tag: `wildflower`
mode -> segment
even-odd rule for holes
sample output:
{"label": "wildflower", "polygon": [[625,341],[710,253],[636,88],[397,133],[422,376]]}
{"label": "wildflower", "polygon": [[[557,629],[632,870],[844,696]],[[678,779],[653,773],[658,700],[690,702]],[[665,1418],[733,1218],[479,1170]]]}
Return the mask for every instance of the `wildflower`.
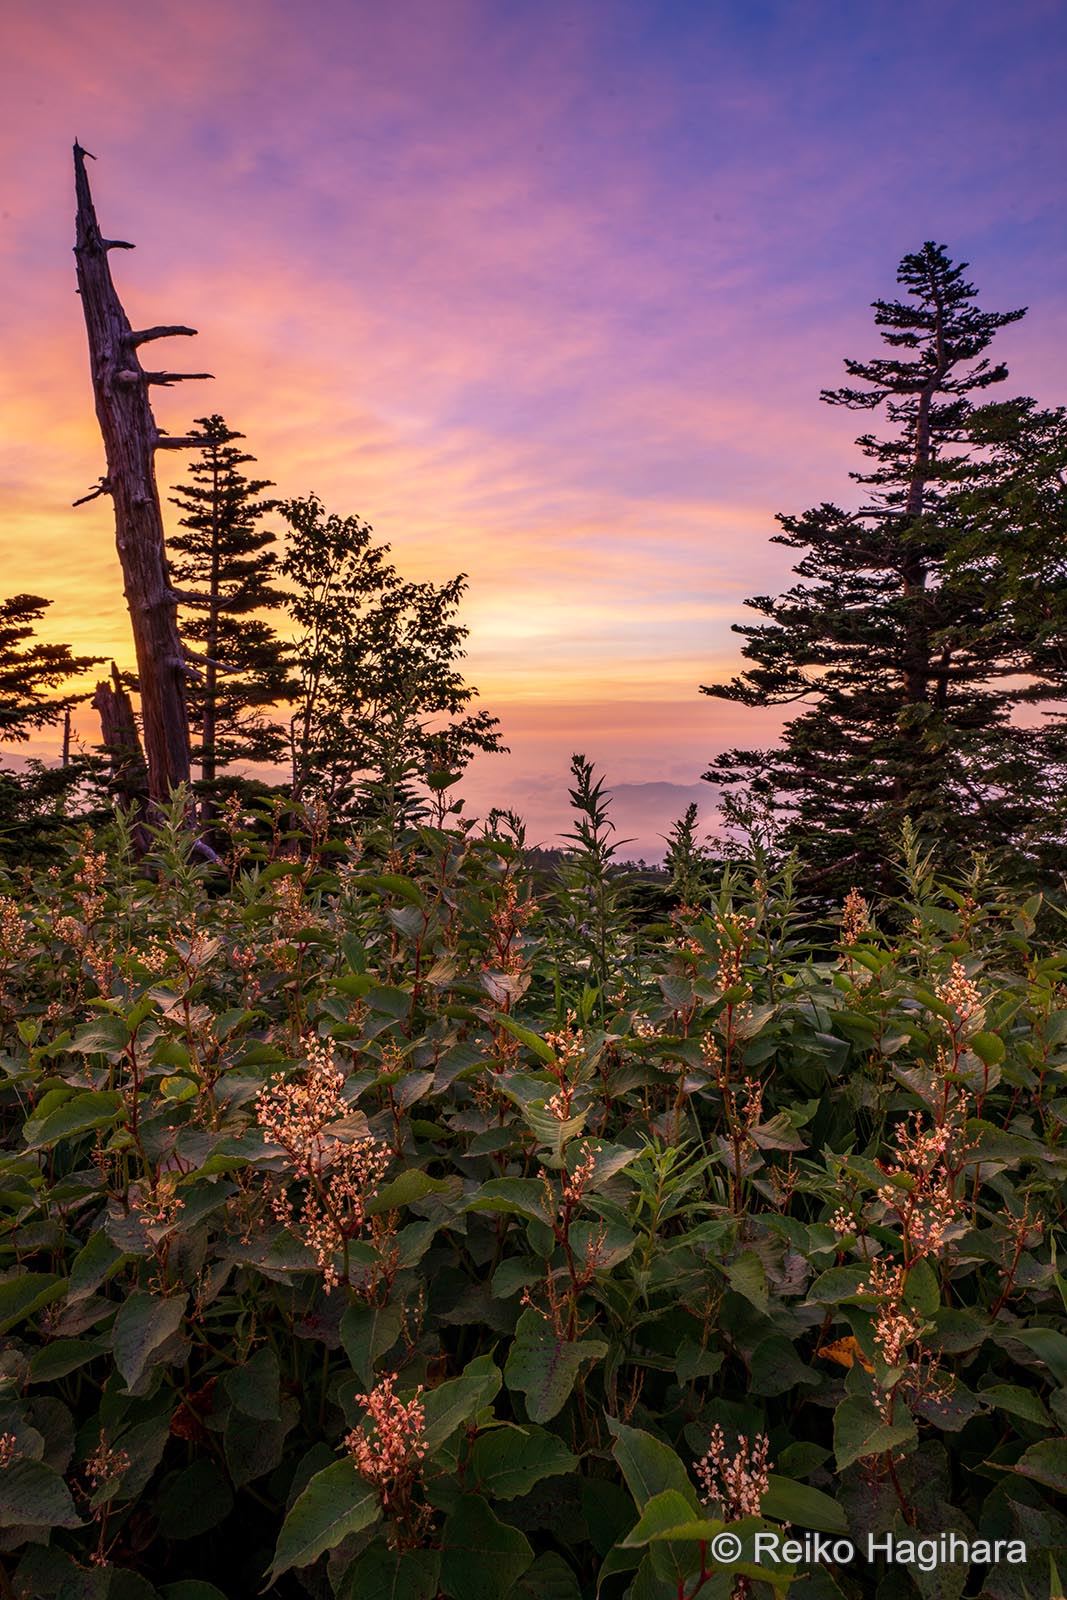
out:
{"label": "wildflower", "polygon": [[546,1103],[546,1111],[557,1120],[562,1123],[568,1120],[570,1115],[570,1093],[564,1089],[552,1095]]}
{"label": "wildflower", "polygon": [[878,1190],[878,1200],[899,1217],[903,1229],[908,1253],[911,1258],[938,1254],[943,1247],[949,1228],[962,1209],[953,1192],[954,1184],[947,1157],[959,1140],[960,1125],[966,1114],[966,1095],[961,1093],[952,1115],[941,1124],[924,1131],[920,1112],[915,1112],[910,1119],[897,1124],[895,1135],[897,1160],[885,1170],[889,1177],[904,1176],[911,1180],[905,1188],[889,1182]]}
{"label": "wildflower", "polygon": [[128,1470],[131,1460],[129,1453],[121,1448],[112,1448],[107,1445],[105,1432],[101,1431],[98,1446],[86,1462],[85,1475],[92,1489],[97,1490],[104,1484],[119,1477]]}
{"label": "wildflower", "polygon": [[344,1075],[334,1064],[334,1041],[311,1035],[303,1041],[308,1058],[306,1074],[302,1081],[274,1083],[263,1087],[257,1098],[257,1119],[267,1141],[281,1145],[300,1169],[308,1170],[321,1161],[331,1140],[323,1140],[324,1129],[344,1114],[342,1095]]}
{"label": "wildflower", "polygon": [[11,1432],[2,1432],[0,1436],[0,1471],[8,1468],[21,1454],[18,1445],[17,1436]]}
{"label": "wildflower", "polygon": [[521,947],[522,930],[537,909],[531,898],[520,903],[518,885],[510,876],[503,885],[500,895],[492,907],[491,918],[490,952],[492,957],[491,967],[505,975],[518,975],[524,971],[526,964]]}
{"label": "wildflower", "polygon": [[557,1031],[546,1031],[545,1041],[554,1052],[559,1066],[561,1078],[569,1076],[582,1060],[585,1052],[585,1044],[584,1031],[577,1026],[577,1014],[571,1008],[567,1013],[564,1027]]}
{"label": "wildflower", "polygon": [[764,1089],[764,1085],[752,1077],[746,1077],[743,1082],[743,1088],[745,1097],[741,1112],[744,1123],[747,1131],[759,1124],[762,1114],[762,1105]]}
{"label": "wildflower", "polygon": [[894,1367],[900,1364],[908,1346],[919,1334],[922,1324],[917,1317],[907,1312],[900,1305],[888,1304],[880,1308],[874,1327],[874,1339],[887,1366]]}
{"label": "wildflower", "polygon": [[842,913],[842,942],[850,946],[856,943],[860,935],[868,930],[870,926],[869,905],[854,886],[849,891],[844,901]]}
{"label": "wildflower", "polygon": [[570,1177],[563,1180],[562,1191],[564,1201],[571,1205],[577,1204],[581,1199],[594,1174],[597,1156],[601,1150],[601,1145],[592,1146],[584,1140],[579,1153],[579,1161]]}
{"label": "wildflower", "polygon": [[718,949],[719,982],[724,990],[739,986],[743,982],[744,960],[751,943],[756,924],[755,917],[735,913],[727,915],[715,914],[713,926]]}
{"label": "wildflower", "polygon": [[156,976],[160,976],[166,971],[170,964],[173,956],[172,950],[166,945],[154,938],[147,949],[139,953],[137,958],[142,966]]}
{"label": "wildflower", "polygon": [[27,932],[16,902],[9,897],[0,895],[0,949],[7,958],[17,957],[25,947],[27,940]]}
{"label": "wildflower", "polygon": [[968,976],[962,964],[957,957],[953,962],[948,979],[938,982],[935,991],[939,1000],[956,1012],[958,1025],[976,1021],[979,1025],[984,1015],[982,996],[978,987]]}
{"label": "wildflower", "polygon": [[172,1172],[160,1176],[152,1192],[136,1197],[134,1207],[141,1225],[147,1229],[159,1228],[167,1229],[173,1226],[179,1213],[184,1207],[185,1201],[174,1191],[179,1174]]}
{"label": "wildflower", "polygon": [[62,942],[72,945],[76,949],[80,949],[85,941],[85,931],[77,920],[70,916],[65,915],[56,919],[53,925],[56,938]]}
{"label": "wildflower", "polygon": [[346,1114],[342,1095],[344,1075],[334,1064],[334,1042],[311,1035],[304,1041],[309,1063],[303,1080],[266,1085],[257,1098],[257,1119],[266,1141],[280,1145],[291,1159],[295,1176],[308,1184],[298,1217],[286,1192],[276,1194],[271,1207],[277,1220],[311,1249],[328,1292],[341,1281],[334,1258],[367,1224],[367,1208],[391,1159],[387,1146],[370,1136],[346,1144],[328,1130]]}
{"label": "wildflower", "polygon": [[369,1394],[355,1397],[366,1410],[365,1424],[348,1434],[343,1444],[355,1463],[355,1470],[378,1490],[383,1510],[389,1510],[401,1490],[404,1494],[422,1471],[422,1460],[426,1454],[426,1411],[421,1403],[422,1383],[414,1393],[414,1398],[405,1403],[393,1392],[398,1372],[380,1382]]}
{"label": "wildflower", "polygon": [[695,1468],[702,1490],[701,1503],[719,1502],[726,1521],[760,1514],[762,1501],[769,1487],[769,1476],[772,1464],[769,1460],[769,1438],[763,1434],[758,1434],[750,1447],[747,1436],[739,1435],[737,1452],[732,1456],[727,1455],[723,1431],[717,1422],[712,1428],[708,1451]]}
{"label": "wildflower", "polygon": [[722,1060],[721,1052],[717,1042],[712,1032],[708,1031],[702,1036],[701,1045],[702,1061],[709,1070],[715,1071],[720,1067]]}

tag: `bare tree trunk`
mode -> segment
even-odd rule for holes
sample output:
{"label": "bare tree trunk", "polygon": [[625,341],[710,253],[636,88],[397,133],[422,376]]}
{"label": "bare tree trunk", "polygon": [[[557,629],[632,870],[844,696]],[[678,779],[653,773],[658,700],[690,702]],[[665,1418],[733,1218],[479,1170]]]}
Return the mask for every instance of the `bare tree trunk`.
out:
{"label": "bare tree trunk", "polygon": [[117,666],[112,662],[111,681],[99,681],[91,702],[100,716],[102,743],[109,754],[111,771],[110,789],[130,813],[134,826],[136,846],[140,849],[146,848],[147,836],[144,825],[148,774],[131,700],[121,681]]}
{"label": "bare tree trunk", "polygon": [[174,787],[190,779],[190,741],[184,678],[193,671],[186,662],[177,627],[177,598],[172,590],[166,557],[163,525],[154,469],[154,450],[194,442],[159,434],[149,402],[148,386],[211,375],[144,371],[137,356],[140,345],[162,336],[194,334],[195,330],[179,326],[161,326],[133,332],[111,279],[107,253],[114,248],[133,248],[122,241],[101,238],[85,166],[86,151],[74,145],[77,208],[76,241],[77,281],[87,328],[94,398],[106,453],[107,473],[100,490],[111,494],[115,506],[116,538],[136,650],[149,795],[153,802],[165,803]]}

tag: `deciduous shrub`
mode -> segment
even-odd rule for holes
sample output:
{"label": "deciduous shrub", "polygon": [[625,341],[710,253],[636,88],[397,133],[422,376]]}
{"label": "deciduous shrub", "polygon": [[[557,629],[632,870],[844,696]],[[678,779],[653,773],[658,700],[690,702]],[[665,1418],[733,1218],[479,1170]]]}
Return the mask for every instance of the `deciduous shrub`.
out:
{"label": "deciduous shrub", "polygon": [[[229,881],[189,857],[176,813],[138,864],[118,828],[6,888],[0,903],[3,1245],[0,1512],[4,1594],[70,1600],[239,1600],[253,1594],[470,1600],[645,1600],[780,1591],[805,1600],[841,1595],[1044,1596],[1067,1533],[1067,1285],[1056,1261],[1067,1185],[1067,958],[1038,928],[1038,898],[1019,905],[982,882],[942,886],[917,862],[899,903],[873,907],[858,892],[818,926],[779,876],[737,866],[707,899],[653,928],[628,925],[603,860],[569,873],[561,893],[532,896],[522,851],[510,836],[423,828],[382,857],[370,839],[337,846],[313,806],[295,830],[279,807],[255,826],[234,801],[225,819]],[[1028,1543],[1031,1563],[911,1568],[716,1563],[715,1532],[782,1526],[831,1534],[963,1532]]]}

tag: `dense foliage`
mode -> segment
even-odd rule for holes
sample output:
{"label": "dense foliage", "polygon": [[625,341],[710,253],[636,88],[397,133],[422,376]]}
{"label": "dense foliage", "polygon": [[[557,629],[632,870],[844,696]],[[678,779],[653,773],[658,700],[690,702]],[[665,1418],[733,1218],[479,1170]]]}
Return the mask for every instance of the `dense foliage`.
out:
{"label": "dense foliage", "polygon": [[[386,854],[372,837],[331,844],[315,807],[294,828],[281,803],[254,818],[233,801],[220,821],[228,878],[191,858],[179,800],[145,860],[135,862],[120,826],[8,885],[0,904],[0,1046],[4,1088],[0,1593],[44,1600],[240,1600],[251,1594],[470,1600],[651,1600],[787,1592],[798,1600],[860,1595],[1047,1596],[1067,1538],[1067,1284],[1056,1263],[1067,1184],[1067,957],[1048,943],[1037,898],[1018,905],[982,879],[942,884],[909,846],[898,899],[872,908],[856,893],[822,926],[794,898],[794,871],[738,866],[656,926],[627,917],[602,790],[575,760],[576,835],[564,882],[534,896],[516,825],[410,831]],[[861,1561],[749,1567],[715,1560],[714,1535],[787,1523],[795,1534],[970,1532],[1029,1544],[1029,1564],[870,1567]]]}
{"label": "dense foliage", "polygon": [[475,753],[501,750],[496,717],[471,707],[478,690],[465,682],[460,669],[468,629],[456,619],[467,578],[463,573],[441,584],[404,579],[389,559],[390,545],[374,544],[370,525],[358,517],[327,513],[320,499],[312,495],[279,504],[288,529],[281,571],[288,585],[287,602],[297,633],[293,654],[296,683],[291,698],[291,793],[298,800],[314,792],[325,800],[334,819],[365,817],[368,809],[400,819],[418,809],[419,782],[442,794],[464,770]]}

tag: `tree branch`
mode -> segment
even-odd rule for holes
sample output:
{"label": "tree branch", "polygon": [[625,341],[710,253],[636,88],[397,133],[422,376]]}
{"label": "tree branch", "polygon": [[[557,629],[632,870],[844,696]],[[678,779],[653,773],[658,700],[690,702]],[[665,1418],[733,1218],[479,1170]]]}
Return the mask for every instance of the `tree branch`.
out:
{"label": "tree branch", "polygon": [[125,342],[134,349],[147,342],[166,337],[177,336],[195,336],[198,330],[182,325],[158,325],[142,330],[132,331],[126,336]]}
{"label": "tree branch", "polygon": [[195,380],[213,379],[215,374],[205,373],[174,373],[166,371],[145,371],[143,375],[144,381],[149,384],[168,386],[177,382]]}
{"label": "tree branch", "polygon": [[96,487],[84,496],[71,503],[73,508],[89,502],[100,496],[112,493],[112,487],[109,479],[106,475],[101,477]]}

